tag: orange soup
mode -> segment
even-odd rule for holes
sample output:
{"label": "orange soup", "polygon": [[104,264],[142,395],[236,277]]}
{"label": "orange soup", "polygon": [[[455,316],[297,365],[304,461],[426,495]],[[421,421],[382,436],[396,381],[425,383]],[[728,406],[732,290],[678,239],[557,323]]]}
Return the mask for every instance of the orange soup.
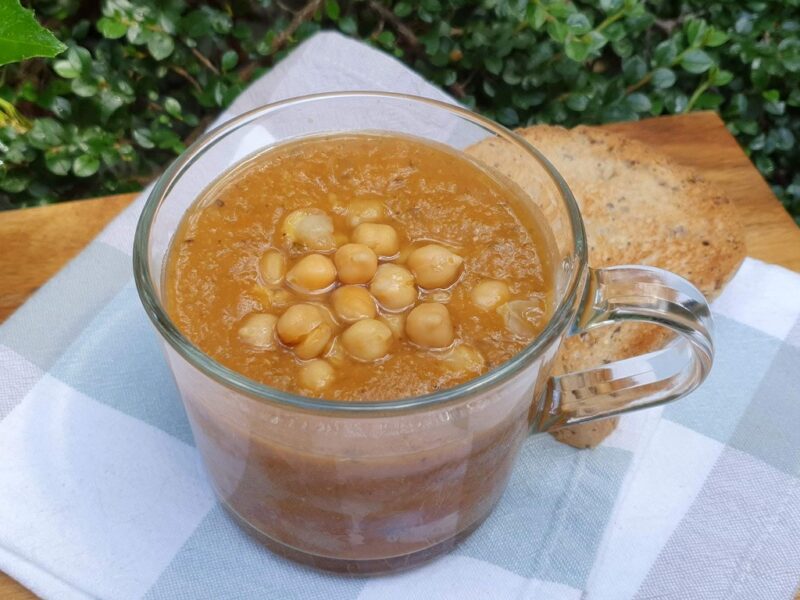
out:
{"label": "orange soup", "polygon": [[533,340],[549,319],[552,302],[552,252],[535,212],[511,183],[479,166],[466,156],[416,138],[378,134],[327,135],[283,144],[250,158],[211,185],[188,212],[174,238],[165,275],[168,314],[190,341],[218,362],[257,381],[292,393],[341,401],[381,401],[429,393],[465,382],[505,362]]}

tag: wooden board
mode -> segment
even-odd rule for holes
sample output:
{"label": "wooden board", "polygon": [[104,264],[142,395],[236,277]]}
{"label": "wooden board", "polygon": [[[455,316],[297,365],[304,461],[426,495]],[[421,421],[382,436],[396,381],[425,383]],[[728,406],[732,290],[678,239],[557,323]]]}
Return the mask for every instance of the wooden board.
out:
{"label": "wooden board", "polygon": [[135,198],[134,194],[74,202],[68,202],[49,206],[10,211],[0,213],[0,243],[2,247],[0,258],[0,322],[4,321],[13,311],[78,253],[101,231],[104,226]]}
{"label": "wooden board", "polygon": [[[608,125],[610,129],[625,133],[666,153],[679,162],[696,168],[734,202],[744,225],[749,256],[800,272],[800,230],[773,195],[769,187],[725,128],[723,123],[715,113],[706,112],[682,116],[664,117],[639,122]],[[86,201],[72,202],[52,206],[0,213],[0,242],[4,251],[0,255],[0,323],[93,238],[99,230],[133,199],[135,195],[123,195]],[[12,579],[0,573],[0,599],[27,600],[35,597]]]}

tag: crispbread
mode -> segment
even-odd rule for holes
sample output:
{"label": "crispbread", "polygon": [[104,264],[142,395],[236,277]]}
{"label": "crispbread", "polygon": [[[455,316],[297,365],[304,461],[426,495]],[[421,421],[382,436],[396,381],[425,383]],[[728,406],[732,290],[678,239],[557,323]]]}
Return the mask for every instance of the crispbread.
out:
{"label": "crispbread", "polygon": [[[677,164],[654,149],[620,134],[583,126],[571,130],[549,126],[534,126],[517,132],[547,157],[567,182],[579,205],[585,224],[589,246],[589,264],[594,267],[633,264],[651,265],[672,271],[690,280],[710,299],[716,297],[735,272],[745,255],[743,232],[730,202],[693,170]],[[650,325],[627,323],[595,330],[567,339],[555,362],[556,373],[578,371],[654,350],[663,345],[667,335],[664,330]],[[507,146],[488,140],[469,149],[469,153],[494,166],[525,189],[532,185],[525,171],[530,168]],[[588,424],[558,431],[554,435],[559,440],[578,447],[594,447],[613,430],[613,426]]]}

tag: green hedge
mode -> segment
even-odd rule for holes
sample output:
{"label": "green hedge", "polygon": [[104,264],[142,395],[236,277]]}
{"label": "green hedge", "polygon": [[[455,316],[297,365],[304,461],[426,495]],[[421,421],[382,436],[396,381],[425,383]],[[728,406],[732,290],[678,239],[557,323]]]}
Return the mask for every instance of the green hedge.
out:
{"label": "green hedge", "polygon": [[320,29],[333,28],[364,40],[396,56],[470,106],[509,126],[542,122],[568,125],[626,120],[709,109],[716,110],[800,224],[800,153],[795,142],[800,134],[800,0],[731,1],[549,0],[315,0],[311,1],[229,0],[206,4],[169,0],[107,0],[98,4],[73,0],[38,0],[31,3],[39,18],[69,49],[54,59],[34,59],[0,68],[0,206],[8,208],[140,189],[255,77],[279,60],[297,43]]}

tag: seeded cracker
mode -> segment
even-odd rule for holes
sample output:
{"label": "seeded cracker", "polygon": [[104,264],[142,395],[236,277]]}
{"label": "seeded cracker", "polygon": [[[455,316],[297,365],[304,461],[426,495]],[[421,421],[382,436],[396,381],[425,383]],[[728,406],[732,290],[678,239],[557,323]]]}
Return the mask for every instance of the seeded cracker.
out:
{"label": "seeded cracker", "polygon": [[[672,271],[690,280],[710,299],[715,298],[734,274],[745,255],[743,232],[731,204],[693,170],[675,163],[655,149],[619,134],[589,127],[578,127],[572,130],[548,126],[535,126],[517,131],[549,159],[564,178],[579,204],[585,223],[589,245],[589,264],[594,267],[633,264],[651,265]],[[662,329],[649,325],[627,323],[603,328],[568,339],[556,359],[555,372],[560,373],[582,370],[654,350],[663,345],[666,335]],[[467,151],[496,168],[527,190],[536,190],[530,178],[530,166],[524,157],[494,140],[486,140]],[[615,420],[562,429],[553,435],[559,440],[576,447],[587,448],[595,446],[614,430]]]}

